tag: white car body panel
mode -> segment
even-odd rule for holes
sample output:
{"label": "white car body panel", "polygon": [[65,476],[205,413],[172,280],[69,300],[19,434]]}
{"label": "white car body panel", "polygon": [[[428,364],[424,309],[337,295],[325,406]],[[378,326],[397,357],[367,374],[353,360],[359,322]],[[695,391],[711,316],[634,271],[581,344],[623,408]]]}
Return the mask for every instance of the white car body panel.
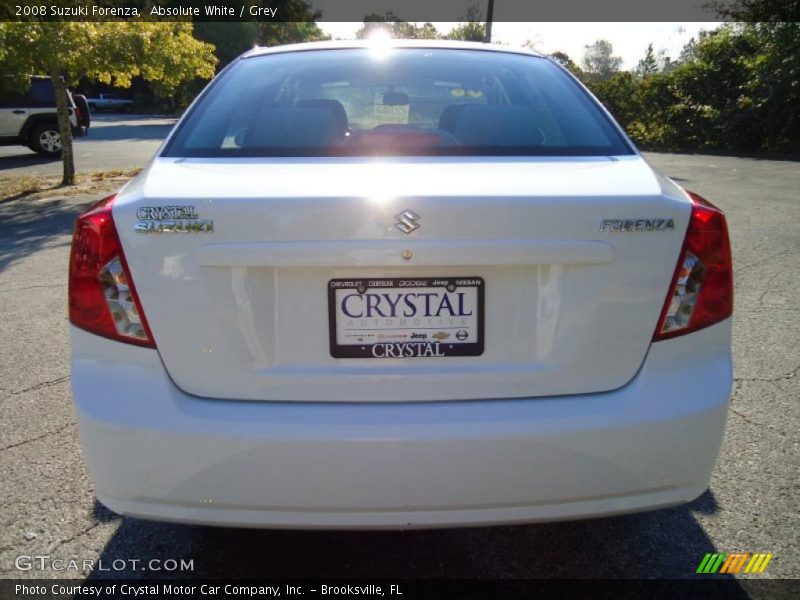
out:
{"label": "white car body panel", "polygon": [[[633,377],[645,357],[674,269],[692,206],[683,191],[654,173],[640,156],[617,158],[441,159],[266,159],[256,160],[158,159],[122,192],[113,207],[115,221],[141,299],[166,368],[178,386],[194,395],[237,400],[354,401],[383,402],[522,397],[596,392],[619,388]],[[486,282],[485,353],[478,357],[390,360],[332,358],[329,351],[326,285],[331,278],[386,277],[483,277]],[[137,208],[168,205],[193,205],[201,219],[214,220],[213,234],[144,234],[135,230]],[[673,231],[617,233],[599,231],[603,218],[673,218]],[[421,215],[420,228],[407,236],[394,228],[395,216],[407,208]],[[403,250],[411,250],[413,258],[403,259]]]}
{"label": "white car body panel", "polygon": [[195,398],[174,386],[155,351],[122,344],[72,328],[73,365],[72,380],[85,456],[100,500],[112,510],[137,517],[214,525],[307,528],[402,528],[510,523],[601,516],[678,504],[693,499],[705,490],[719,449],[726,420],[731,383],[730,324],[728,320],[695,333],[653,344],[637,377],[621,389],[600,394],[487,401],[373,404],[276,402],[236,402]]}
{"label": "white car body panel", "polygon": [[[173,158],[158,156],[120,192],[112,206],[113,220],[157,350],[123,343],[71,326],[72,384],[85,456],[100,501],[114,511],[141,518],[225,526],[313,528],[406,528],[501,524],[602,516],[674,505],[692,500],[706,489],[722,441],[732,381],[730,317],[694,332],[653,343],[653,334],[673,278],[693,206],[686,193],[633,152],[628,156],[560,157],[471,156],[368,158]],[[329,343],[328,282],[334,279],[479,277],[485,282],[485,349],[480,356],[393,359],[333,358]],[[137,232],[140,208],[192,205],[199,219],[213,221],[213,231],[189,234]],[[603,219],[666,219],[675,226],[661,231],[602,231]],[[393,45],[509,52],[508,48],[479,44],[401,40]],[[255,50],[248,55],[366,46],[348,41]],[[416,212],[418,228],[406,235],[395,227],[398,213]]]}

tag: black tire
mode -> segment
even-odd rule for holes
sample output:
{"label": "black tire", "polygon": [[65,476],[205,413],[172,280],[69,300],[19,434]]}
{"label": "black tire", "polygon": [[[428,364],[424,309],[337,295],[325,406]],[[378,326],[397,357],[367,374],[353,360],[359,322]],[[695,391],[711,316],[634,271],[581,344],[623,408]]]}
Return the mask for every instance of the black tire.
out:
{"label": "black tire", "polygon": [[51,157],[55,157],[61,155],[61,147],[59,127],[56,122],[48,122],[37,125],[33,128],[29,137],[29,147],[34,151],[44,156]]}
{"label": "black tire", "polygon": [[91,122],[91,111],[85,96],[76,93],[73,97],[76,106],[80,111],[81,117],[79,125],[89,129]]}

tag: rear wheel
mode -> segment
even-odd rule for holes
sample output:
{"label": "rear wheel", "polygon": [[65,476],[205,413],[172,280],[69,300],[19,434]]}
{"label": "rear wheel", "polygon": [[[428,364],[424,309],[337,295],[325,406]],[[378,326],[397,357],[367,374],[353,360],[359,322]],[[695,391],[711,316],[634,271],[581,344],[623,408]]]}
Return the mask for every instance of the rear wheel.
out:
{"label": "rear wheel", "polygon": [[62,148],[60,134],[57,124],[53,123],[45,123],[34,127],[29,138],[29,147],[36,152],[45,156],[56,156],[60,154]]}

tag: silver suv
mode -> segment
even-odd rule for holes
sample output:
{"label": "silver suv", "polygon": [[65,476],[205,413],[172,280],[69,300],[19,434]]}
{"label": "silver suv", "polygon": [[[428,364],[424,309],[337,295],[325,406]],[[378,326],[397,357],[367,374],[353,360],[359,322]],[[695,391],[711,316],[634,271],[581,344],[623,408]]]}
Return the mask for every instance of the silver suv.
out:
{"label": "silver suv", "polygon": [[[61,151],[61,141],[57,118],[54,87],[50,77],[33,77],[28,91],[24,94],[0,91],[0,145],[23,145],[44,156],[58,156]],[[70,120],[74,137],[87,136],[90,123],[89,111],[84,98],[80,96],[73,96],[68,92]]]}

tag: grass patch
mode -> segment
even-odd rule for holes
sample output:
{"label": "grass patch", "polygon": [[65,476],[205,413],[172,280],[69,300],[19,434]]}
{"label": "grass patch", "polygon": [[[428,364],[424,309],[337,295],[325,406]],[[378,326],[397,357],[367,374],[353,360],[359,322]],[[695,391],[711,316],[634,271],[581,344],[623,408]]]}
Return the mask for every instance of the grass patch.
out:
{"label": "grass patch", "polygon": [[0,179],[0,202],[13,200],[38,193],[47,190],[52,189],[55,185],[52,179],[28,175],[24,176],[5,178]]}
{"label": "grass patch", "polygon": [[0,177],[0,203],[23,199],[37,199],[58,196],[69,196],[111,192],[120,187],[129,179],[139,173],[142,169],[121,170],[117,169],[76,175],[77,183],[73,186],[60,186],[61,177],[50,177],[25,175],[19,176]]}
{"label": "grass patch", "polygon": [[116,169],[93,173],[89,175],[92,181],[102,181],[110,179],[121,179],[119,178],[127,179],[131,178],[138,174],[141,170],[141,168],[137,168],[135,169],[124,170]]}

